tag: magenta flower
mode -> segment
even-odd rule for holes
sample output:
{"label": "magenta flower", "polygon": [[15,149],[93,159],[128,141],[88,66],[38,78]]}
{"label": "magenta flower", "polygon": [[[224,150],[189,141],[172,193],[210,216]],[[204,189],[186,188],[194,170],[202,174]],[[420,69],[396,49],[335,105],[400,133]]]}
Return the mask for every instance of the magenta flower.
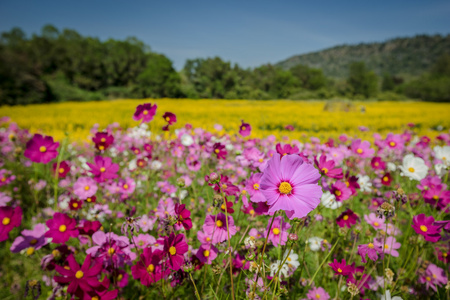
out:
{"label": "magenta flower", "polygon": [[114,137],[111,135],[105,132],[97,132],[93,138],[92,139],[92,140],[95,144],[95,146],[98,150],[103,151],[107,149],[108,147],[112,145],[114,141]]}
{"label": "magenta flower", "polygon": [[7,240],[9,236],[9,232],[15,227],[19,227],[21,223],[22,219],[22,209],[18,206],[14,208],[6,206],[2,207],[0,207],[0,242]]}
{"label": "magenta flower", "polygon": [[226,156],[228,153],[225,148],[225,146],[219,143],[215,143],[213,146],[213,151],[216,155],[218,159],[226,159]]}
{"label": "magenta flower", "polygon": [[98,189],[96,183],[92,178],[88,177],[80,177],[74,184],[73,189],[74,187],[74,192],[77,197],[81,199],[86,199],[90,197],[94,196]]}
{"label": "magenta flower", "polygon": [[131,251],[128,237],[124,236],[119,236],[111,232],[106,233],[102,231],[96,231],[92,236],[92,241],[95,246],[92,247],[86,250],[86,253],[98,258],[103,262],[105,266],[117,268],[123,267],[124,263],[129,263],[136,258],[136,254]]}
{"label": "magenta flower", "polygon": [[359,219],[358,216],[350,209],[348,209],[340,215],[336,220],[336,221],[340,228],[341,227],[346,227],[350,228],[351,226],[356,224],[357,220]]}
{"label": "magenta flower", "polygon": [[57,148],[59,147],[59,142],[54,142],[53,137],[49,136],[43,136],[39,134],[35,134],[32,139],[28,141],[26,145],[26,149],[24,152],[24,156],[28,158],[33,162],[46,164],[58,156]]}
{"label": "magenta flower", "polygon": [[322,154],[319,159],[319,161],[318,162],[317,157],[313,158],[316,165],[319,169],[321,173],[322,174],[328,177],[332,178],[339,179],[343,178],[343,173],[342,168],[335,168],[335,161],[333,160],[328,160],[327,162],[327,158],[326,155]]}
{"label": "magenta flower", "polygon": [[374,261],[378,260],[378,254],[382,252],[381,247],[371,242],[367,244],[358,245],[358,249],[357,252],[359,256],[360,254],[363,263],[367,262],[366,258],[366,254],[372,261]]}
{"label": "magenta flower", "polygon": [[322,190],[318,183],[321,174],[315,169],[313,165],[304,163],[303,159],[297,155],[290,155],[282,156],[277,153],[269,160],[267,167],[262,175],[260,188],[262,193],[265,197],[269,206],[269,214],[272,214],[280,210],[284,210],[289,219],[304,217],[319,205],[322,194]]}
{"label": "magenta flower", "polygon": [[375,242],[375,247],[381,249],[382,253],[386,253],[391,255],[394,257],[398,257],[400,253],[396,250],[402,247],[400,243],[396,241],[395,237],[390,236],[388,237],[387,237],[384,245],[383,246],[384,238],[375,239],[374,244]]}
{"label": "magenta flower", "polygon": [[10,248],[11,252],[17,253],[25,249],[27,249],[26,253],[29,255],[33,254],[35,250],[37,250],[41,248],[47,244],[47,240],[44,235],[46,231],[46,228],[44,224],[36,224],[33,230],[23,230],[20,237],[19,235],[14,241]]}
{"label": "magenta flower", "polygon": [[[90,255],[87,256],[81,268],[76,261],[72,254],[67,257],[68,269],[58,265],[55,265],[55,270],[63,276],[55,276],[54,279],[57,282],[61,284],[69,284],[67,292],[71,294],[79,293],[84,294],[84,292],[89,292],[99,288],[101,284],[98,280],[97,276],[101,273],[102,269],[102,263],[96,263],[92,260]],[[91,262],[94,262],[94,264],[91,268]]]}
{"label": "magenta flower", "polygon": [[45,234],[45,237],[53,238],[52,243],[64,243],[70,239],[70,237],[76,237],[80,234],[76,226],[76,220],[69,217],[65,214],[59,213],[58,212],[54,214],[53,219],[47,220],[46,224],[49,229]]}
{"label": "magenta flower", "polygon": [[[226,217],[224,213],[220,213],[216,215],[207,215],[203,227],[203,232],[209,236],[212,236],[212,242],[216,244],[228,240],[228,237],[226,223]],[[228,216],[228,223],[230,238],[236,234],[237,230],[233,220],[232,216]]]}
{"label": "magenta flower", "polygon": [[386,167],[386,163],[379,157],[373,157],[371,161],[371,165],[373,169],[380,170],[384,170]]}
{"label": "magenta flower", "polygon": [[55,175],[58,174],[58,178],[65,178],[70,170],[70,167],[66,161],[61,161],[59,165],[59,167],[57,171],[56,169],[58,165],[55,162],[52,167],[53,172]]}
{"label": "magenta flower", "polygon": [[402,150],[404,147],[404,143],[402,138],[400,135],[396,135],[392,133],[389,133],[386,138],[385,141],[386,147],[390,149],[395,149]]}
{"label": "magenta flower", "polygon": [[333,270],[335,273],[335,275],[340,275],[347,276],[351,274],[353,270],[353,267],[350,265],[348,265],[347,266],[345,258],[344,260],[343,258],[341,262],[338,262],[335,258],[333,263],[329,263],[329,265]]}
{"label": "magenta flower", "polygon": [[188,230],[192,228],[192,221],[190,217],[191,213],[188,209],[184,208],[187,206],[184,204],[175,203],[175,212],[177,220],[177,222],[175,225],[175,230],[179,230],[184,227],[185,230]]}
{"label": "magenta flower", "polygon": [[390,173],[387,173],[383,175],[381,179],[381,183],[386,186],[390,186],[392,181],[392,177],[391,177]]}
{"label": "magenta flower", "polygon": [[361,157],[361,158],[365,158],[372,157],[375,151],[374,149],[370,148],[370,142],[366,141],[362,141],[359,139],[352,141],[351,147],[350,147],[353,153]]}
{"label": "magenta flower", "polygon": [[330,295],[321,287],[312,287],[306,295],[308,300],[328,300],[330,299]]}
{"label": "magenta flower", "polygon": [[413,217],[413,222],[412,227],[416,232],[417,233],[423,236],[424,236],[425,240],[434,243],[440,240],[441,238],[440,231],[441,233],[441,227],[439,226],[435,226],[434,224],[434,220],[433,216],[426,217],[426,215],[424,214],[420,214],[418,215]]}
{"label": "magenta flower", "polygon": [[212,245],[210,244],[202,244],[198,250],[196,254],[196,256],[200,261],[201,263],[210,264],[211,264],[213,260],[217,257],[218,253],[218,249]]}
{"label": "magenta flower", "polygon": [[184,262],[184,255],[188,250],[188,245],[186,242],[184,234],[180,234],[176,235],[172,232],[169,237],[164,240],[164,250],[163,248],[164,255],[167,255],[169,259],[168,261],[170,269],[176,271],[180,269]]}
{"label": "magenta flower", "polygon": [[444,270],[433,264],[429,264],[425,272],[425,274],[419,277],[419,282],[421,283],[425,283],[426,285],[427,291],[430,286],[434,291],[437,291],[437,287],[443,285],[447,284],[447,278]]}
{"label": "magenta flower", "polygon": [[268,240],[272,242],[275,247],[278,247],[278,245],[285,245],[287,241],[288,233],[288,232],[291,227],[289,223],[285,222],[284,223],[284,218],[280,216],[277,216],[273,222],[271,230],[268,232],[270,224],[270,222],[268,225],[264,233],[264,237],[265,236],[269,233],[268,238]]}
{"label": "magenta flower", "polygon": [[249,136],[251,133],[252,128],[250,124],[246,123],[245,124],[243,120],[241,120],[241,124],[242,123],[240,127],[239,132],[243,137]]}
{"label": "magenta flower", "polygon": [[335,195],[336,199],[336,200],[341,202],[345,200],[349,199],[352,194],[352,190],[344,183],[343,182],[338,180],[331,186],[331,188],[330,192]]}
{"label": "magenta flower", "polygon": [[151,121],[156,113],[157,107],[156,103],[153,107],[151,103],[144,103],[146,104],[138,105],[135,112],[132,118],[136,121],[142,120],[142,123]]}
{"label": "magenta flower", "polygon": [[170,273],[170,271],[167,267],[163,275],[163,269],[161,265],[162,251],[158,250],[154,250],[153,253],[151,248],[145,248],[139,259],[136,264],[131,267],[132,274],[133,278],[140,281],[142,285],[149,287],[153,283],[157,282]]}
{"label": "magenta flower", "polygon": [[176,115],[170,112],[165,112],[163,116],[163,118],[167,123],[168,121],[168,125],[172,125],[177,122],[177,118]]}
{"label": "magenta flower", "polygon": [[115,163],[113,163],[111,158],[109,157],[96,156],[94,159],[95,164],[89,163],[86,164],[91,168],[90,172],[94,175],[94,180],[98,182],[99,183],[104,182],[109,179],[114,179],[118,177],[117,173],[119,170],[119,165]]}
{"label": "magenta flower", "polygon": [[276,146],[276,152],[282,156],[283,156],[291,154],[298,154],[299,152],[299,150],[297,146],[293,146],[293,147],[289,144],[285,144],[283,147],[279,142]]}

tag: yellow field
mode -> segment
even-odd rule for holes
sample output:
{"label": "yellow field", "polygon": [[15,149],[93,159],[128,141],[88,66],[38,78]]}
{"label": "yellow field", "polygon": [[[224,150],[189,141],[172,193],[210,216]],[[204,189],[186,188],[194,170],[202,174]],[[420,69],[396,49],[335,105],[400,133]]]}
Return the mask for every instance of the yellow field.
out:
{"label": "yellow field", "polygon": [[[8,116],[20,126],[34,132],[40,132],[60,140],[68,133],[70,139],[79,141],[88,140],[90,128],[96,123],[100,124],[100,129],[116,121],[123,127],[130,127],[140,124],[131,118],[138,104],[149,102],[158,104],[157,114],[149,126],[152,131],[161,132],[161,128],[165,123],[161,116],[164,112],[169,111],[177,115],[178,121],[173,128],[178,128],[188,123],[214,132],[214,124],[221,124],[228,133],[237,133],[241,119],[251,124],[253,128],[251,137],[264,137],[272,134],[279,138],[285,137],[302,140],[314,136],[323,140],[329,137],[337,137],[343,133],[352,136],[356,135],[370,141],[374,132],[385,135],[389,132],[400,132],[405,128],[407,123],[415,123],[420,134],[434,137],[440,133],[436,128],[442,126],[447,132],[450,127],[450,104],[425,103],[421,102],[354,102],[350,112],[343,111],[339,103],[324,111],[325,101],[284,101],[216,100],[144,99],[140,100],[123,100],[81,103],[77,102],[9,107],[0,107],[0,116]],[[357,126],[367,126],[371,131],[361,133]],[[284,127],[289,124],[295,127],[295,131],[286,131]],[[365,112],[361,112],[363,105]]]}

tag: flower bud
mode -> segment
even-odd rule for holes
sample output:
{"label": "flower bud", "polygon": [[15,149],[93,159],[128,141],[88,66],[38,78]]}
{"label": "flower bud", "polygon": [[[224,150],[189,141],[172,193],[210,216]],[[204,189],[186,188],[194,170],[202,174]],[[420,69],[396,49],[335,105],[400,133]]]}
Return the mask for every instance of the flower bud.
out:
{"label": "flower bud", "polygon": [[289,240],[293,241],[297,241],[298,239],[298,235],[294,233],[290,233],[288,236]]}
{"label": "flower bud", "polygon": [[209,177],[209,181],[212,183],[218,183],[220,181],[220,177],[217,173],[213,172],[212,172]]}
{"label": "flower bud", "polygon": [[181,177],[179,179],[178,177],[176,184],[177,182],[177,186],[181,188],[185,187],[185,179]]}

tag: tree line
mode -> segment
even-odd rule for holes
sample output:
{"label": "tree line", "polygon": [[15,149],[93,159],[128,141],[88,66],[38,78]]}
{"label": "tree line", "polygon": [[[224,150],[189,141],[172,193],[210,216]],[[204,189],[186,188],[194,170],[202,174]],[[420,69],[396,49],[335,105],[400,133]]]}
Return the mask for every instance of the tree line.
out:
{"label": "tree line", "polygon": [[365,62],[354,62],[349,65],[349,74],[346,79],[340,80],[326,77],[321,69],[301,65],[297,65],[285,70],[270,64],[250,69],[245,69],[236,64],[224,61],[220,57],[190,59],[186,61],[183,69],[177,73],[172,63],[166,56],[151,51],[150,47],[133,36],[124,40],[111,39],[104,41],[91,37],[84,37],[74,30],[68,29],[60,30],[51,25],[45,25],[40,32],[29,37],[19,28],[14,28],[0,35],[0,105],[10,105],[53,102],[72,100],[83,101],[119,98],[185,98],[240,99],[290,99],[297,100],[338,98],[361,99],[401,100],[409,97],[430,101],[450,101],[450,56],[446,55],[440,58],[430,71],[415,79],[406,81],[402,78],[388,74],[379,76],[367,68]]}

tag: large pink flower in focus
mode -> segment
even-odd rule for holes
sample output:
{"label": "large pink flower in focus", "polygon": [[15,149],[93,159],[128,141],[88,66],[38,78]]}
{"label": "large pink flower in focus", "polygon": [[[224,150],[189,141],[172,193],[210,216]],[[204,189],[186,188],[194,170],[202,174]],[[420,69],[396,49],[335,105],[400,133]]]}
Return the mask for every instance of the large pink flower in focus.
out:
{"label": "large pink flower in focus", "polygon": [[59,147],[59,142],[54,142],[53,137],[49,136],[43,136],[39,134],[35,134],[32,139],[28,141],[26,145],[26,149],[24,152],[24,156],[28,158],[33,162],[46,164],[58,156],[57,148]]}
{"label": "large pink flower in focus", "polygon": [[277,211],[284,210],[289,219],[304,217],[319,205],[322,194],[322,190],[318,183],[320,176],[319,172],[313,165],[304,163],[303,159],[297,155],[290,155],[282,156],[276,152],[269,161],[267,166],[261,178],[260,190],[265,197],[269,206],[268,213],[272,215]]}

